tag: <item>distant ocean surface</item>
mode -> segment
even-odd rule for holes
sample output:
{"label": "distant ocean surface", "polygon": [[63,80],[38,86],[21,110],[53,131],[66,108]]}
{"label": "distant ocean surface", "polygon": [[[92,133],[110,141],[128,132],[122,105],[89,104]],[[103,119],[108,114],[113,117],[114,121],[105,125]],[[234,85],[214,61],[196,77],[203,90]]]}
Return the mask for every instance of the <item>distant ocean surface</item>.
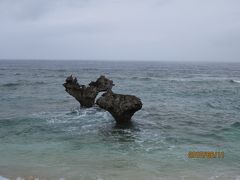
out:
{"label": "distant ocean surface", "polygon": [[[80,179],[93,180],[116,180],[121,179],[148,180],[165,179],[169,180],[182,179],[236,180],[240,180],[240,63],[185,63],[143,62],[57,61],[0,61],[0,179],[13,179],[31,176],[48,179],[56,179],[75,180]],[[79,104],[75,99],[66,93],[62,84],[70,73],[78,77],[79,83],[86,84],[104,74],[115,83],[113,91],[117,93],[132,94],[140,97],[144,107],[133,116],[132,126],[126,127],[118,127],[110,114],[96,107],[79,109]],[[186,156],[189,151],[223,151],[225,155],[224,159],[190,159]]]}

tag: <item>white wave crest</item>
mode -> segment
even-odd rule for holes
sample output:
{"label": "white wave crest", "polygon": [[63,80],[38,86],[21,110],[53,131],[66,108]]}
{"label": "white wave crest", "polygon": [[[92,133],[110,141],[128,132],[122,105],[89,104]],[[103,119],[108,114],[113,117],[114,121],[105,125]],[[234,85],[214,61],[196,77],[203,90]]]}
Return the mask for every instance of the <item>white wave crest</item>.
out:
{"label": "white wave crest", "polygon": [[240,80],[231,80],[231,82],[236,83],[240,83]]}

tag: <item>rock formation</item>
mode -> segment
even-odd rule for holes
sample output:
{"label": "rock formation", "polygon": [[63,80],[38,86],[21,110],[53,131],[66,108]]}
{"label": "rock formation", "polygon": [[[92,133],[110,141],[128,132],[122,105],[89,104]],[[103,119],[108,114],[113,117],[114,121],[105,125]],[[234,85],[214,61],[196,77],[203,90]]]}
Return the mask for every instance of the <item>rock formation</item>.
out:
{"label": "rock formation", "polygon": [[114,117],[118,124],[119,123],[126,123],[130,121],[134,113],[142,108],[142,103],[140,99],[135,96],[131,95],[126,95],[113,93],[110,89],[109,91],[105,93],[97,100],[96,104],[101,108],[106,110]]}
{"label": "rock formation", "polygon": [[118,124],[119,123],[123,123],[130,122],[131,118],[135,112],[141,109],[142,107],[142,103],[140,99],[135,96],[131,95],[126,95],[113,93],[112,90],[113,85],[114,87],[113,81],[112,81],[108,79],[104,76],[100,76],[94,83],[93,81],[87,86],[78,84],[76,77],[74,79],[72,75],[68,77],[67,77],[66,81],[63,85],[65,88],[66,92],[67,92],[71,95],[84,107],[92,107],[95,103],[95,99],[99,92],[106,92],[98,99],[97,100],[96,104],[101,108],[107,111],[114,117]]}
{"label": "rock formation", "polygon": [[111,90],[114,85],[112,80],[107,79],[106,77],[102,75],[102,76],[99,77],[94,83],[92,80],[90,84],[89,82],[89,86],[96,87],[98,92],[101,92]]}
{"label": "rock formation", "polygon": [[108,79],[104,76],[100,76],[97,80],[96,82],[92,82],[87,86],[78,84],[76,76],[74,79],[72,75],[68,77],[67,77],[66,81],[63,85],[65,88],[66,92],[67,92],[71,95],[84,107],[91,107],[94,105],[96,96],[97,96],[99,92],[105,91],[107,90],[111,90],[112,86],[114,85],[112,81]]}

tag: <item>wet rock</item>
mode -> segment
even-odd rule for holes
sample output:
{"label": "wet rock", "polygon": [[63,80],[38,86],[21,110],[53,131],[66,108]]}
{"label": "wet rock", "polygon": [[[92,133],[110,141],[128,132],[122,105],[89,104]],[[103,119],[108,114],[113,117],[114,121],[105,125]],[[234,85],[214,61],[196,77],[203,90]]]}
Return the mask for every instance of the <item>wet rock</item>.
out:
{"label": "wet rock", "polygon": [[90,84],[89,82],[89,86],[91,86],[96,87],[98,92],[103,92],[109,90],[111,90],[114,85],[112,80],[107,79],[106,77],[102,75],[103,76],[100,76],[94,83],[93,80]]}
{"label": "wet rock", "polygon": [[137,97],[132,95],[126,95],[113,93],[111,90],[110,90],[105,93],[99,98],[98,98],[96,103],[100,108],[104,109],[110,113],[115,119],[117,122],[118,123],[128,123],[131,119],[131,118],[134,114],[134,113],[142,108],[142,104],[141,100]]}
{"label": "wet rock", "polygon": [[87,86],[79,84],[76,77],[73,77],[72,75],[66,78],[66,82],[62,85],[65,87],[66,92],[67,92],[72,96],[84,107],[92,107],[94,104],[95,103],[95,99],[99,92],[110,90],[111,90],[112,86],[114,85],[112,81],[108,79],[104,76],[100,76],[97,80],[96,82],[92,82]]}
{"label": "wet rock", "polygon": [[84,107],[92,107],[95,103],[95,99],[99,92],[106,92],[98,99],[97,100],[96,104],[101,108],[107,111],[114,117],[118,124],[122,124],[129,123],[134,113],[142,108],[142,104],[141,100],[137,97],[132,95],[117,94],[113,92],[112,91],[112,87],[114,86],[113,81],[109,80],[105,76],[101,76],[95,81],[90,82],[87,86],[79,84],[76,77],[73,77],[72,75],[68,77],[67,76],[66,81],[63,85],[65,88],[66,92],[67,92],[72,96]]}

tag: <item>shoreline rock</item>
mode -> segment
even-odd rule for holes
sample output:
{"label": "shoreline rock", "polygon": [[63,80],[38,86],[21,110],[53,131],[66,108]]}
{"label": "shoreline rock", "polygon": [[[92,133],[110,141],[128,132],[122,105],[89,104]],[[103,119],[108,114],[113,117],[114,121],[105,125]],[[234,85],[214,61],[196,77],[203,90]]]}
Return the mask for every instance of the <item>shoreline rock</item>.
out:
{"label": "shoreline rock", "polygon": [[131,95],[118,94],[114,93],[110,90],[102,95],[99,99],[98,97],[96,104],[101,108],[109,112],[115,119],[117,123],[128,123],[131,119],[135,112],[141,109],[142,107],[142,103],[140,99],[138,97]]}
{"label": "shoreline rock", "polygon": [[112,81],[108,79],[104,76],[100,76],[97,80],[97,81],[89,83],[89,85],[87,86],[79,84],[76,77],[73,77],[72,75],[66,78],[66,82],[62,85],[65,87],[65,91],[69,93],[72,96],[79,102],[81,106],[86,107],[92,107],[95,103],[95,99],[99,92],[110,90],[114,85]]}
{"label": "shoreline rock", "polygon": [[76,76],[75,79],[72,75],[68,77],[67,76],[66,82],[62,85],[66,88],[64,89],[79,102],[81,106],[86,107],[92,107],[95,103],[95,99],[97,96],[99,92],[105,92],[102,96],[97,99],[96,104],[101,108],[107,111],[113,116],[117,123],[122,123],[120,124],[129,123],[134,113],[142,108],[142,104],[141,99],[133,95],[117,94],[112,91],[112,87],[114,86],[113,81],[110,80],[104,76],[100,76],[95,82],[93,81],[88,84],[88,86],[78,84]]}

